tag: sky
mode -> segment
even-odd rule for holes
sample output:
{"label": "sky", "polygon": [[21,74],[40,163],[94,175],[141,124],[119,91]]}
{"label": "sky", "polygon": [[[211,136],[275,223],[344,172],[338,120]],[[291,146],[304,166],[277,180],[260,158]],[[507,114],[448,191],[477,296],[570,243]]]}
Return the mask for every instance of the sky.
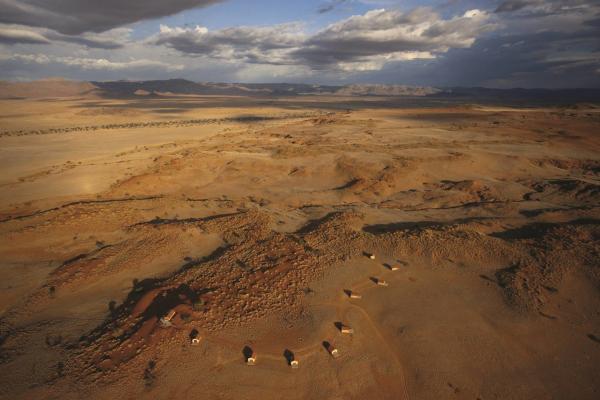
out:
{"label": "sky", "polygon": [[264,83],[277,82],[325,84],[381,83],[444,87],[461,86],[480,86],[498,88],[600,88],[600,0],[306,0],[300,1],[260,0],[0,0],[0,80],[28,80],[55,77],[80,80],[142,80],[183,78],[196,81]]}

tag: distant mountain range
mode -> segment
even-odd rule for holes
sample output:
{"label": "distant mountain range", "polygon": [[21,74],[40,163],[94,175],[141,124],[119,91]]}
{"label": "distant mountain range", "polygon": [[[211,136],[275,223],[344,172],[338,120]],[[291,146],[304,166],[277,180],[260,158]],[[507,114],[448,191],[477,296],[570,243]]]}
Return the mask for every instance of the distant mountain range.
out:
{"label": "distant mountain range", "polygon": [[165,95],[204,95],[227,96],[292,96],[306,94],[331,94],[342,88],[338,86],[327,86],[303,84],[252,84],[230,83],[217,83],[195,82],[182,79],[173,79],[169,80],[135,81],[91,82],[109,97],[125,97],[134,95],[143,96],[154,95],[158,96]]}
{"label": "distant mountain range", "polygon": [[470,102],[474,103],[521,104],[525,105],[530,102],[540,104],[600,103],[600,89],[562,89],[558,90],[540,89],[500,89],[453,87],[442,88],[396,85],[355,84],[344,86],[337,86],[302,84],[272,83],[259,84],[195,82],[183,79],[139,81],[82,82],[59,79],[47,79],[30,82],[14,82],[0,81],[0,98],[46,98],[69,97],[128,98],[196,95],[209,96],[238,96],[271,97],[315,95],[354,97],[371,96],[397,98],[425,97],[432,100]]}
{"label": "distant mountain range", "polygon": [[349,96],[427,96],[443,92],[443,90],[437,88],[431,87],[408,86],[404,85],[362,84],[354,84],[338,88],[335,92],[336,95]]}

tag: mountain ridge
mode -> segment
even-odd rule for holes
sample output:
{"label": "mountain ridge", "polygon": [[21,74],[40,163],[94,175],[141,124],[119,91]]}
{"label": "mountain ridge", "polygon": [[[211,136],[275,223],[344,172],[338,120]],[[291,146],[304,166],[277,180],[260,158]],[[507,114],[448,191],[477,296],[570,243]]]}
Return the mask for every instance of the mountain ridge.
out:
{"label": "mountain ridge", "polygon": [[596,103],[600,102],[600,89],[575,88],[571,89],[538,89],[520,88],[502,89],[479,87],[443,87],[377,84],[354,84],[342,86],[292,83],[242,83],[196,82],[182,78],[162,80],[81,81],[52,78],[42,80],[23,82],[0,81],[0,99],[39,98],[84,97],[95,98],[101,97],[110,98],[163,97],[174,96],[232,96],[277,97],[311,95],[321,95],[346,97],[421,98],[445,100],[466,100],[485,103],[504,102],[519,104],[534,100],[539,104],[553,104]]}

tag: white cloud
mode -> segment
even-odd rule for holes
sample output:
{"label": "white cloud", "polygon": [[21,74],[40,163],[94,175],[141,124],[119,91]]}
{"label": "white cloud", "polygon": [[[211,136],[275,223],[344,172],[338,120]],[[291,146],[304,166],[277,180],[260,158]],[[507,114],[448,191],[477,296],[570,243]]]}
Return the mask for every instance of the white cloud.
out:
{"label": "white cloud", "polygon": [[7,44],[11,45],[19,43],[36,44],[47,44],[52,43],[45,36],[37,32],[19,27],[11,25],[0,25],[0,43]]}
{"label": "white cloud", "polygon": [[112,49],[122,48],[129,40],[130,34],[133,30],[126,28],[118,28],[98,34],[93,34],[87,33],[76,35],[66,35],[49,29],[41,28],[33,28],[21,25],[7,24],[0,24],[0,43],[9,45],[24,44],[31,44],[48,45],[54,42],[62,42],[78,44],[89,48]]}
{"label": "white cloud", "polygon": [[438,53],[446,52],[451,48],[463,48],[471,46],[481,34],[496,28],[494,24],[488,23],[489,15],[484,11],[470,10],[463,15],[446,20],[429,8],[420,8],[406,14],[399,11],[373,10],[363,15],[354,16],[331,25],[312,35],[307,34],[302,24],[286,24],[267,27],[246,27],[230,28],[211,31],[204,27],[185,28],[161,26],[159,33],[148,41],[175,49],[184,54],[222,59],[235,63],[286,65],[300,65],[312,70],[335,69],[346,71],[380,70],[388,62],[435,58]]}
{"label": "white cloud", "polygon": [[161,25],[159,34],[151,38],[148,42],[173,48],[185,54],[197,56],[204,56],[237,62],[243,62],[261,64],[287,64],[291,62],[288,55],[291,50],[301,46],[305,39],[305,35],[302,31],[302,25],[297,23],[291,23],[264,27],[239,27],[210,31],[206,27],[198,26],[191,28],[183,28]]}
{"label": "white cloud", "polygon": [[84,70],[104,70],[111,71],[118,70],[137,69],[154,68],[163,69],[169,71],[179,71],[184,69],[184,65],[167,63],[159,61],[144,59],[139,59],[124,61],[112,61],[102,58],[86,58],[72,57],[54,56],[42,54],[18,54],[6,55],[0,54],[0,61],[18,61],[26,64],[30,63],[41,64],[60,64],[73,67],[78,67]]}

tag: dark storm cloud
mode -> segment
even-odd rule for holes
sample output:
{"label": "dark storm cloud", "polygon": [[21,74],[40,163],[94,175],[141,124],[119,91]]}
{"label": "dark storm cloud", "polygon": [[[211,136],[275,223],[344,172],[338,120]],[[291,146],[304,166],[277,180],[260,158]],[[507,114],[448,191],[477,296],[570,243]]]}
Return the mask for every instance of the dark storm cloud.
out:
{"label": "dark storm cloud", "polygon": [[499,5],[495,11],[496,13],[511,12],[520,10],[533,4],[539,4],[541,1],[531,0],[508,0],[503,2]]}
{"label": "dark storm cloud", "polygon": [[482,82],[494,82],[501,83],[505,81],[515,80],[522,84],[528,82],[540,84],[545,80],[561,77],[565,83],[573,80],[573,71],[584,72],[591,79],[594,75],[595,64],[593,56],[587,51],[576,51],[585,46],[591,44],[592,39],[576,33],[572,34],[563,34],[555,32],[541,32],[533,34],[514,35],[483,40],[471,49],[452,54],[443,62],[445,69],[452,72],[460,81],[475,80]]}
{"label": "dark storm cloud", "polygon": [[85,32],[101,32],[141,20],[161,17],[175,14],[186,9],[205,6],[216,3],[222,0],[67,0],[0,0],[0,23],[16,24],[49,28],[64,34],[73,35]]}
{"label": "dark storm cloud", "polygon": [[600,87],[600,54],[588,50],[595,45],[595,37],[578,33],[539,32],[534,34],[518,34],[483,38],[471,47],[462,49],[453,49],[438,59],[425,62],[401,63],[394,64],[377,74],[367,77],[373,80],[393,82],[400,76],[414,84],[440,86],[459,86],[514,87]]}
{"label": "dark storm cloud", "polygon": [[591,27],[600,28],[600,14],[596,16],[596,18],[585,21],[584,24]]}
{"label": "dark storm cloud", "polygon": [[[600,3],[594,1],[576,0],[506,0],[496,10],[506,27],[504,35],[482,41],[469,52],[461,53],[461,57],[454,60],[451,67],[459,68],[483,79],[494,80],[498,82],[517,82],[523,85],[535,84],[541,86],[598,85],[600,78],[600,22]],[[471,64],[481,68],[470,68]]]}
{"label": "dark storm cloud", "polygon": [[505,0],[495,10],[496,13],[514,13],[516,12],[522,16],[533,17],[538,16],[562,14],[580,10],[584,11],[594,6],[594,2],[589,0]]}
{"label": "dark storm cloud", "polygon": [[[450,46],[447,52],[438,53],[435,59],[422,59],[393,61],[383,64],[381,69],[357,73],[347,79],[355,81],[396,83],[400,82],[420,85],[451,86],[534,87],[600,87],[600,3],[588,1],[514,1],[503,3],[494,20],[502,27],[492,34],[484,35],[476,34],[471,36],[478,38],[471,46]],[[377,44],[360,42],[354,48],[351,35],[345,45],[332,52],[323,41],[313,48],[304,48],[297,50],[315,64],[332,62],[333,57],[359,58],[364,48],[380,51],[382,42]],[[442,37],[447,41],[448,37],[465,30],[465,26],[446,23],[442,25],[433,25],[424,32],[422,36]],[[420,43],[422,49],[439,44],[434,41]],[[407,44],[395,41],[392,48],[397,48]],[[385,21],[381,21],[376,25],[386,27]],[[361,23],[372,32],[374,28]],[[405,24],[396,20],[398,26]],[[420,19],[413,17],[413,23]]]}
{"label": "dark storm cloud", "polygon": [[324,14],[334,10],[335,9],[342,4],[347,2],[347,0],[332,0],[327,3],[322,5],[317,11],[320,14]]}

